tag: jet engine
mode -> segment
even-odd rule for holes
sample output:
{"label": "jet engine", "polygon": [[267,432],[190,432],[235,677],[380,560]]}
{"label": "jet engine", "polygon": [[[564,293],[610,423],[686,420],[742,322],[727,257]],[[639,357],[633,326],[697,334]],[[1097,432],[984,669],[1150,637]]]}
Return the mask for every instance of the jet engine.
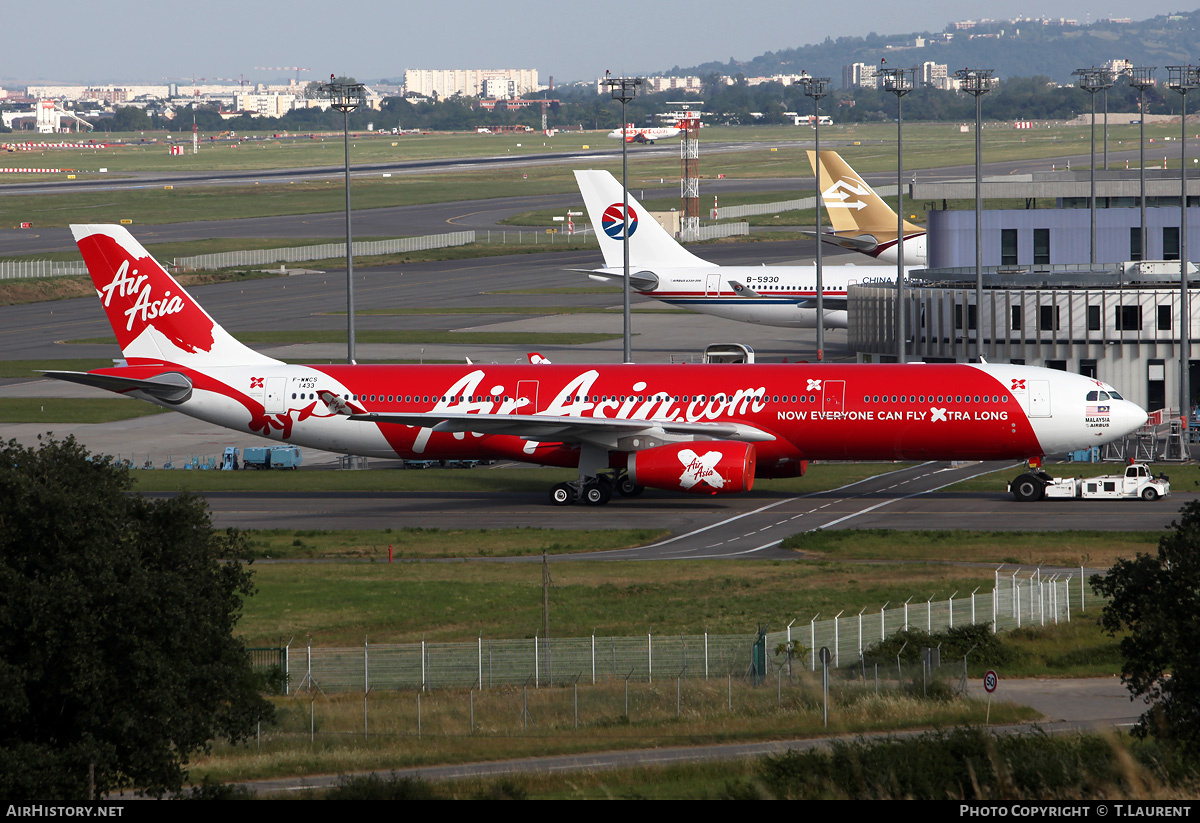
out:
{"label": "jet engine", "polygon": [[705,440],[664,445],[630,454],[627,459],[628,478],[635,484],[653,488],[702,494],[729,494],[752,490],[757,453],[753,444],[733,441]]}

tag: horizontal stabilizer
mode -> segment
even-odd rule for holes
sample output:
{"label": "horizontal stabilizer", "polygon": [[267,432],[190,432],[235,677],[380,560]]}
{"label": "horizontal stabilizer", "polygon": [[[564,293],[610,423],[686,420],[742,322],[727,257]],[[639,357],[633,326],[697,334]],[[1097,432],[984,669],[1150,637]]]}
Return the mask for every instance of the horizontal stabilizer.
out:
{"label": "horizontal stabilizer", "polygon": [[119,393],[139,391],[167,403],[174,404],[185,402],[192,394],[192,381],[182,374],[175,372],[166,373],[147,379],[143,379],[107,374],[67,371],[45,371],[44,376]]}
{"label": "horizontal stabilizer", "polygon": [[[825,233],[821,233],[820,238],[823,242],[844,248],[867,253],[874,251],[879,245],[878,239],[869,234],[851,235],[845,235]],[[812,237],[818,236],[817,232],[810,230],[802,230],[802,233]]]}
{"label": "horizontal stabilizer", "polygon": [[757,298],[762,296],[753,289],[735,280],[727,280],[728,284],[733,291],[735,295],[743,297],[750,297]]}
{"label": "horizontal stabilizer", "polygon": [[[630,287],[639,291],[654,291],[658,286],[660,281],[658,275],[651,271],[630,271]],[[569,269],[568,271],[584,273],[589,275],[593,279],[599,281],[606,281],[619,286],[624,277],[623,270],[599,269],[600,270]]]}

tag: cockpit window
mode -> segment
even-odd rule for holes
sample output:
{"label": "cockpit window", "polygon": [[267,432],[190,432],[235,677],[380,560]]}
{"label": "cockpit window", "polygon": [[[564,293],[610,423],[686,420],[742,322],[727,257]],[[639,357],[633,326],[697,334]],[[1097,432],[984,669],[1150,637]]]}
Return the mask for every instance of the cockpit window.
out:
{"label": "cockpit window", "polygon": [[1123,398],[1120,394],[1115,391],[1110,391],[1109,396],[1114,400],[1123,400]]}
{"label": "cockpit window", "polygon": [[1087,394],[1086,399],[1089,402],[1094,402],[1098,400],[1098,391],[1092,391]]}

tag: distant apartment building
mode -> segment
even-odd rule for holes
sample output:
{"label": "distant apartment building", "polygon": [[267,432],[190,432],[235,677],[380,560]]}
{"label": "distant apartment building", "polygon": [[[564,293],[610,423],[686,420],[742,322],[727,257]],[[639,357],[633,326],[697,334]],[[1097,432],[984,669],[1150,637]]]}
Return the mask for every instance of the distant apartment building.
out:
{"label": "distant apartment building", "polygon": [[518,96],[516,82],[512,79],[503,75],[490,75],[484,78],[480,96],[489,99],[510,99]]}
{"label": "distant apartment building", "polygon": [[235,112],[249,112],[255,116],[272,117],[280,117],[284,115],[295,107],[296,96],[292,94],[236,94],[233,105]]}
{"label": "distant apartment building", "polygon": [[26,93],[30,98],[64,100],[101,100],[111,105],[123,103],[140,98],[150,98],[161,99],[167,97],[170,87],[166,85],[116,85],[110,84],[102,86],[78,85],[53,85],[29,86]]}
{"label": "distant apartment building", "polygon": [[1103,68],[1109,71],[1114,77],[1120,75],[1129,73],[1133,67],[1133,63],[1127,59],[1114,59],[1104,64]]}
{"label": "distant apartment building", "polygon": [[792,85],[801,78],[807,76],[803,74],[780,74],[769,76],[746,78],[747,85],[751,86],[755,86],[767,83],[779,83],[783,85]]}
{"label": "distant apartment building", "polygon": [[[658,93],[670,91],[676,91],[688,94],[698,94],[703,92],[703,80],[697,76],[658,76],[645,78],[645,89],[647,93]],[[607,87],[601,88],[602,80],[598,80],[598,92],[608,92]]]}
{"label": "distant apartment building", "polygon": [[921,64],[919,71],[919,84],[922,85],[944,90],[948,88],[949,73],[947,64],[940,64],[928,61]]}
{"label": "distant apartment building", "polygon": [[501,78],[512,83],[504,97],[518,96],[540,90],[537,70],[527,69],[414,70],[408,68],[404,73],[404,87],[406,93],[443,99],[457,94],[474,97],[484,96],[484,82],[490,80],[494,84],[500,82]]}
{"label": "distant apartment building", "polygon": [[842,85],[843,89],[858,88],[873,88],[877,86],[877,71],[876,66],[858,62],[842,67]]}

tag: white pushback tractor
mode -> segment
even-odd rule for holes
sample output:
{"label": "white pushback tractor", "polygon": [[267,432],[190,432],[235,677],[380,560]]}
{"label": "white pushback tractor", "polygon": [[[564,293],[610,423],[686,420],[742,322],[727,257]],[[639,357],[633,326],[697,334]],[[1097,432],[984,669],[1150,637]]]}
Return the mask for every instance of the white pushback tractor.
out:
{"label": "white pushback tractor", "polygon": [[1040,469],[1032,469],[1009,483],[1008,489],[1018,501],[1027,502],[1045,499],[1138,499],[1153,501],[1170,494],[1169,478],[1164,473],[1156,477],[1152,475],[1148,466],[1140,463],[1129,463],[1123,475],[1108,475],[1086,478],[1055,478]]}

